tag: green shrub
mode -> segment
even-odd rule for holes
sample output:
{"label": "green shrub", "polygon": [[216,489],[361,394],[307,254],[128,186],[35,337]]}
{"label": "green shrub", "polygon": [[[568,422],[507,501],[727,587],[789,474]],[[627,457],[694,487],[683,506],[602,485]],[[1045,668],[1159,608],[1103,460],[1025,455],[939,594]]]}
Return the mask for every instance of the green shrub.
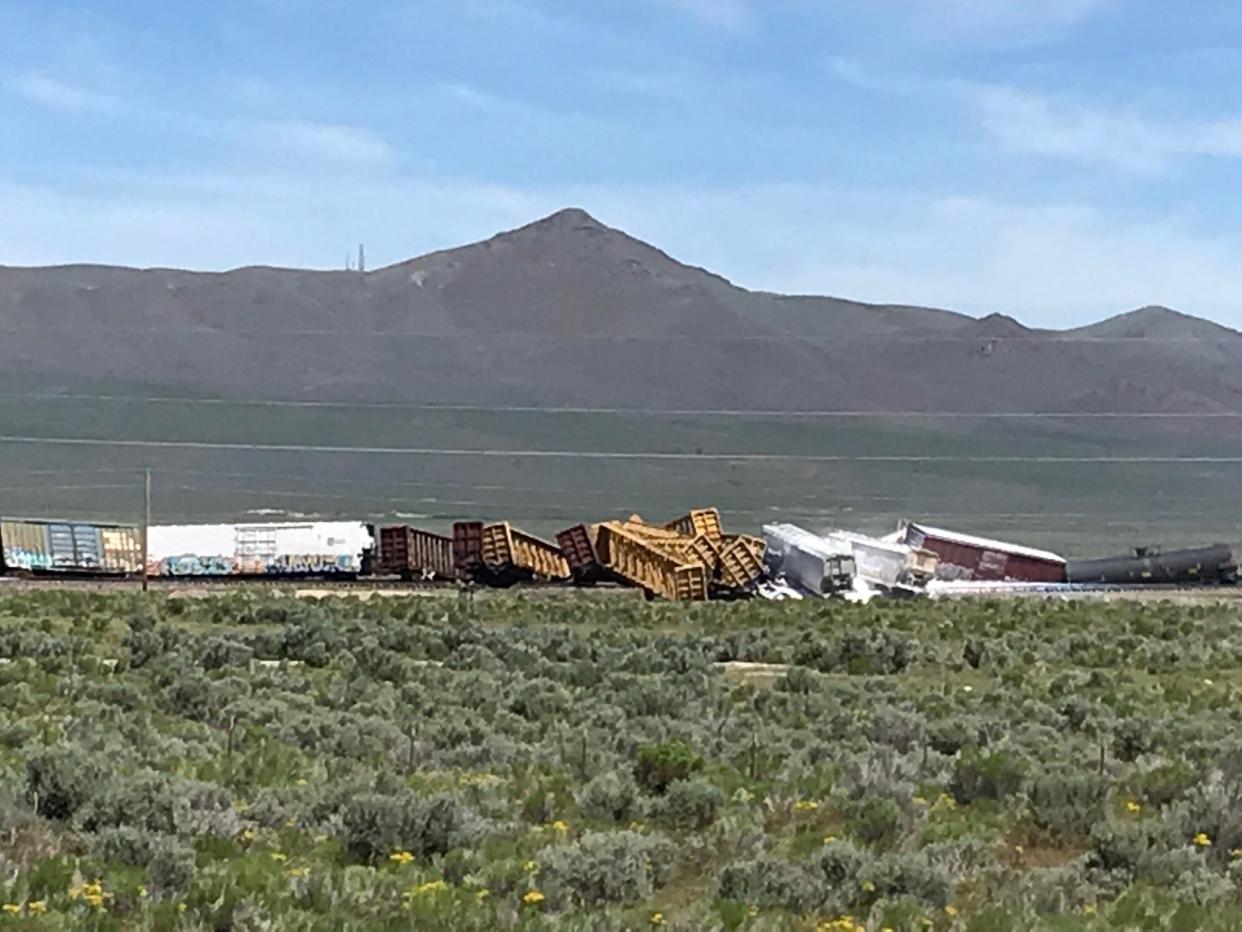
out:
{"label": "green shrub", "polygon": [[1032,781],[1028,791],[1030,816],[1033,824],[1059,842],[1074,842],[1087,839],[1093,826],[1104,817],[1109,788],[1108,782],[1094,773],[1063,773],[1053,772],[1040,775]]}
{"label": "green shrub", "polygon": [[771,856],[736,860],[722,868],[717,877],[717,894],[721,899],[752,904],[761,908],[777,908],[800,912],[818,909],[824,899],[824,892],[818,880],[805,866]]}
{"label": "green shrub", "polygon": [[638,784],[649,793],[662,794],[675,781],[688,779],[691,775],[703,768],[705,761],[682,741],[670,741],[659,744],[643,746],[638,749],[635,776]]}
{"label": "green shrub", "polygon": [[858,893],[861,883],[860,875],[871,856],[847,841],[834,841],[823,846],[812,860],[813,865],[824,894],[831,901],[842,906],[848,905]]}
{"label": "green shrub", "polygon": [[1136,786],[1136,794],[1150,805],[1159,808],[1167,806],[1184,795],[1200,778],[1198,772],[1186,762],[1179,761],[1159,766],[1139,775]]}
{"label": "green shrub", "polygon": [[106,770],[101,761],[95,756],[78,748],[61,746],[42,751],[26,762],[26,796],[38,814],[50,819],[64,821],[70,819],[97,790]]}
{"label": "green shrub", "polygon": [[700,779],[677,780],[669,784],[659,804],[658,810],[661,817],[669,823],[677,827],[696,830],[706,828],[714,822],[725,801],[723,792],[715,785]]}
{"label": "green shrub", "polygon": [[894,852],[879,858],[863,869],[864,884],[874,885],[874,895],[887,899],[909,897],[934,907],[944,907],[951,900],[954,889],[953,879],[944,865],[934,862],[926,852]]}
{"label": "green shrub", "polygon": [[564,909],[573,906],[599,906],[609,904],[630,904],[650,897],[667,881],[673,858],[672,845],[661,836],[646,835],[631,831],[587,833],[574,842],[551,845],[540,850],[534,857],[539,869],[538,881],[540,889],[555,908]]}
{"label": "green shrub", "polygon": [[398,794],[369,793],[348,801],[340,815],[343,840],[350,858],[361,863],[374,863],[397,851],[407,851],[419,858],[443,855],[455,848],[470,845],[480,840],[487,828],[475,813],[448,796],[423,797],[410,791]]}
{"label": "green shrub", "polygon": [[640,791],[633,776],[629,771],[610,770],[594,777],[577,793],[577,802],[584,815],[596,820],[627,823],[636,817]]}
{"label": "green shrub", "polygon": [[902,834],[903,822],[903,811],[893,799],[870,796],[861,799],[844,801],[840,807],[847,831],[853,836],[868,844],[884,847],[894,844]]}
{"label": "green shrub", "polygon": [[1005,799],[1017,793],[1021,788],[1027,768],[1027,762],[1015,753],[1007,751],[989,753],[976,752],[964,752],[956,762],[949,788],[952,795],[959,804],[965,805],[981,799],[994,800]]}

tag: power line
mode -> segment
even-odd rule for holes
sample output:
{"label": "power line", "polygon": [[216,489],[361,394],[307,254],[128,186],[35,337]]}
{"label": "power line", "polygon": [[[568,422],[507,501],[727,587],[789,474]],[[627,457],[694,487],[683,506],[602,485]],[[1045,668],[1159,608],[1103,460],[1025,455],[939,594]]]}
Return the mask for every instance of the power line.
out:
{"label": "power line", "polygon": [[868,455],[726,452],[702,453],[623,451],[581,451],[567,450],[436,448],[294,444],[265,444],[229,442],[117,439],[7,435],[0,437],[2,443],[61,446],[98,446],[167,449],[207,449],[264,452],[292,452],[440,457],[665,461],[735,462],[912,463],[1071,464],[1115,465],[1136,464],[1173,465],[1242,464],[1242,456],[1077,456],[1067,455],[1033,456],[876,454]]}
{"label": "power line", "polygon": [[1044,419],[1067,420],[1120,419],[1163,419],[1180,420],[1242,419],[1242,411],[1186,412],[1064,412],[1042,411],[973,412],[965,411],[943,412],[909,410],[883,411],[840,409],[801,410],[721,408],[693,408],[665,409],[617,406],[503,405],[423,402],[361,402],[324,400],[234,399],[222,397],[195,397],[100,394],[0,393],[0,398],[39,401],[91,401],[218,406],[324,409],[382,409],[455,412],[607,415],[757,417],[769,418],[938,419]]}

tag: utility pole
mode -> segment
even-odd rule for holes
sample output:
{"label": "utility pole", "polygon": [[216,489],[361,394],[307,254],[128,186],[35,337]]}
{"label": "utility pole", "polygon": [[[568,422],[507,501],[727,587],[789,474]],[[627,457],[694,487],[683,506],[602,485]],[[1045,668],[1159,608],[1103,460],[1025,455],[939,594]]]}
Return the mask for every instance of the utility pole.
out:
{"label": "utility pole", "polygon": [[366,270],[365,257],[365,253],[363,244],[359,244],[358,251],[358,260],[357,271],[364,274]]}
{"label": "utility pole", "polygon": [[151,505],[151,469],[147,467],[144,474],[144,514],[142,532],[142,592],[149,592],[148,564],[149,552],[149,536]]}

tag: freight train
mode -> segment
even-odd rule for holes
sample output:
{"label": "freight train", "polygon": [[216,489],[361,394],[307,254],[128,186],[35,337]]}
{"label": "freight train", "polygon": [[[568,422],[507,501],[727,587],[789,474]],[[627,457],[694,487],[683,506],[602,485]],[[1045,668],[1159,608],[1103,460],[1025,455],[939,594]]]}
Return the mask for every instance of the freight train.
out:
{"label": "freight train", "polygon": [[[225,525],[152,526],[149,537],[145,573],[156,578],[205,579],[251,578],[384,579],[430,582],[470,581],[502,587],[531,582],[590,584],[609,582],[642,588],[650,597],[691,600],[750,594],[775,564],[788,576],[791,548],[816,563],[813,595],[849,588],[841,579],[820,591],[834,574],[864,577],[866,565],[900,550],[904,577],[886,582],[924,585],[929,574],[951,580],[989,580],[1088,585],[1220,585],[1237,583],[1239,567],[1227,545],[1163,552],[1145,548],[1128,557],[1067,561],[1051,553],[918,525],[904,524],[892,538],[874,539],[839,532],[822,538],[783,524],[766,527],[765,539],[724,532],[716,509],[698,509],[663,525],[648,524],[639,517],[571,527],[549,542],[503,522],[460,521],[447,536],[403,525],[379,527],[358,522],[279,522]],[[23,576],[134,577],[144,573],[141,530],[132,526],[64,521],[0,519],[0,574]]]}

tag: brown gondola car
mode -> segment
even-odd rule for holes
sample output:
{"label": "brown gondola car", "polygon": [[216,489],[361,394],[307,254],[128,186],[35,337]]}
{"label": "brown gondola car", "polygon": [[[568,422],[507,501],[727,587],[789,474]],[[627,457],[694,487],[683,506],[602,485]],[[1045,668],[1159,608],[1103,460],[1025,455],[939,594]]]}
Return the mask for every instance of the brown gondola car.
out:
{"label": "brown gondola car", "polygon": [[452,538],[407,526],[386,526],[379,530],[379,555],[378,566],[381,573],[400,576],[404,579],[452,579],[455,574],[455,563]]}

